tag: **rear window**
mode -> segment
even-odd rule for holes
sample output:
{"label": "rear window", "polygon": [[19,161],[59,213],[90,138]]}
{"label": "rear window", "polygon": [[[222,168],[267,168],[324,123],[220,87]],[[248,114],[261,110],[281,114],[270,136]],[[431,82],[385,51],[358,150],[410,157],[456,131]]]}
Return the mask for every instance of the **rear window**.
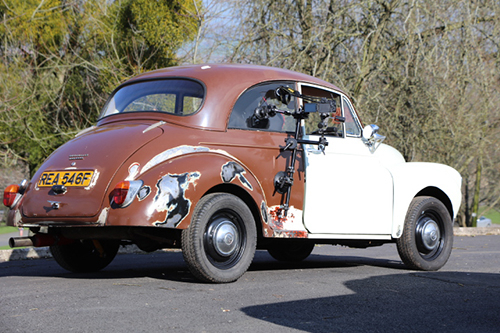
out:
{"label": "rear window", "polygon": [[101,114],[100,118],[115,114],[129,112],[160,112],[182,116],[196,113],[200,108],[203,102],[204,96],[204,87],[199,83],[195,81],[184,79],[170,79],[166,80],[159,80],[138,82],[124,86],[115,92],[108,101]]}

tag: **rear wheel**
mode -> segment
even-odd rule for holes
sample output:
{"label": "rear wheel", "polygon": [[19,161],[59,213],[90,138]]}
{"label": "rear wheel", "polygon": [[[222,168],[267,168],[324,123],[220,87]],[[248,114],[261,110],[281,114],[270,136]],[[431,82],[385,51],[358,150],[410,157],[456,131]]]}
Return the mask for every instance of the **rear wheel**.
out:
{"label": "rear wheel", "polygon": [[184,258],[190,270],[198,279],[209,282],[222,283],[233,282],[245,273],[253,259],[256,247],[256,229],[252,213],[243,201],[234,195],[221,193],[215,193],[203,197],[196,206],[190,226],[182,232],[182,248]]}
{"label": "rear wheel", "polygon": [[57,263],[63,268],[72,272],[93,272],[98,271],[106,267],[113,260],[117,253],[119,248],[119,242],[112,240],[81,240],[67,245],[56,245],[50,246],[50,250]]}
{"label": "rear wheel", "polygon": [[274,245],[268,249],[269,254],[275,259],[279,261],[296,262],[301,261],[305,259],[310,255],[313,250],[315,245],[314,243],[300,242],[291,242],[289,243],[285,243]]}
{"label": "rear wheel", "polygon": [[419,270],[432,271],[440,269],[447,261],[451,253],[453,241],[453,227],[450,215],[447,209],[442,202],[435,198],[431,197],[416,197],[412,202],[407,213],[402,236],[397,241],[397,248],[402,261],[410,268]]}

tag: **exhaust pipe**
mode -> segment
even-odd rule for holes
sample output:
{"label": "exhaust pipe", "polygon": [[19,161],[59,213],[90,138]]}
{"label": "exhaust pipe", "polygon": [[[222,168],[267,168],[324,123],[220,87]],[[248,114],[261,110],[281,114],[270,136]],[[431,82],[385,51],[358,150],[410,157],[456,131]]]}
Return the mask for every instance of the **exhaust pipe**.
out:
{"label": "exhaust pipe", "polygon": [[33,242],[31,238],[32,237],[16,237],[14,238],[10,238],[9,241],[9,246],[12,248],[18,247],[22,247],[33,246]]}
{"label": "exhaust pipe", "polygon": [[65,237],[48,234],[37,234],[31,237],[14,237],[9,239],[9,245],[11,248],[20,247],[43,247],[55,245],[66,245],[75,242],[75,240],[66,238]]}

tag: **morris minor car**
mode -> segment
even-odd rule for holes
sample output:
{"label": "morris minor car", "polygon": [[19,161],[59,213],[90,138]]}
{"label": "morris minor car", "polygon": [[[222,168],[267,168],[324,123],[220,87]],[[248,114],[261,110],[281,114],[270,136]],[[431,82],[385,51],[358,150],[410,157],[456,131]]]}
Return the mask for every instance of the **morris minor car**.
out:
{"label": "morris minor car", "polygon": [[364,248],[395,242],[402,261],[411,269],[437,270],[447,262],[452,248],[454,220],[461,202],[461,177],[456,170],[442,164],[406,162],[399,152],[384,143],[376,125],[364,126],[349,97],[337,87],[317,78],[287,70],[260,66],[218,64],[174,67],[145,73],[126,81],[111,94],[95,126],[84,130],[49,156],[30,181],[6,187],[3,202],[9,209],[7,224],[30,229],[30,237],[11,238],[10,246],[48,246],[58,264],[69,271],[84,272],[101,270],[112,261],[121,245],[135,244],[145,252],[165,248],[181,248],[190,271],[200,280],[219,283],[235,281],[245,273],[253,259],[256,249],[265,249],[278,261],[299,261],[308,257],[316,244],[330,244]]}

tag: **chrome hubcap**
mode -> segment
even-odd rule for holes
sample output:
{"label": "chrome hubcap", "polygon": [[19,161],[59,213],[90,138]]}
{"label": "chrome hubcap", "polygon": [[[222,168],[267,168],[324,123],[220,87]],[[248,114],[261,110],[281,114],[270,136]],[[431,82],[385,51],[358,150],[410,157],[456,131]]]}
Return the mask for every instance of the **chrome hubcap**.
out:
{"label": "chrome hubcap", "polygon": [[419,234],[421,242],[425,250],[430,251],[434,250],[439,244],[440,238],[440,234],[439,225],[432,219],[427,217],[422,220],[419,225],[417,232]]}
{"label": "chrome hubcap", "polygon": [[214,247],[216,252],[220,255],[224,257],[230,256],[238,247],[239,241],[237,229],[235,224],[230,221],[225,220],[217,224],[211,233],[212,243]]}

